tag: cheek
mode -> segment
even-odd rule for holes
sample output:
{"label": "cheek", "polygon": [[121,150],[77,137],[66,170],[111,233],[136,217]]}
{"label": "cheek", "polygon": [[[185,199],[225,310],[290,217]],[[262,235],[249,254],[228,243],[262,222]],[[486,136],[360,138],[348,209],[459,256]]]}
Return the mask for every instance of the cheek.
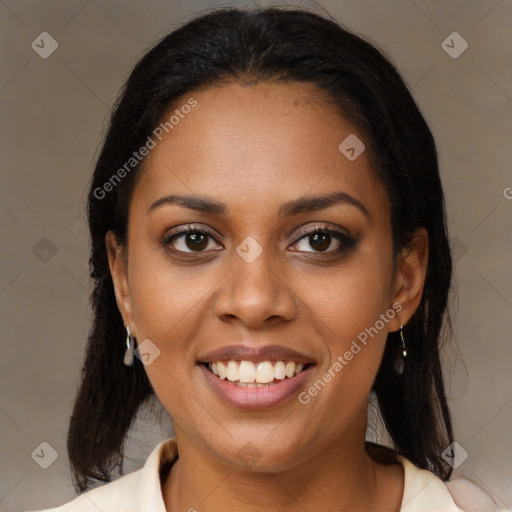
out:
{"label": "cheek", "polygon": [[[318,371],[314,387],[309,389],[303,397],[303,402],[308,402],[316,414],[331,416],[332,423],[338,425],[349,420],[349,416],[359,411],[359,407],[364,406],[379,367],[388,333],[388,323],[396,314],[389,301],[392,270],[392,257],[391,248],[387,251],[380,248],[377,239],[375,243],[362,248],[350,263],[334,272],[323,282],[324,286],[310,289],[315,291],[309,294],[311,308],[314,309],[312,317],[317,318],[318,336],[326,342],[330,358]],[[302,285],[305,288],[311,280],[304,278]],[[322,408],[322,404],[331,404],[328,409]]]}
{"label": "cheek", "polygon": [[[391,306],[389,299],[391,290],[390,286],[392,274],[392,257],[391,248],[386,251],[386,244],[380,245],[381,240],[377,240],[366,243],[341,266],[330,271],[322,277],[319,273],[314,279],[310,276],[304,275],[300,277],[303,295],[309,297],[309,303],[315,314],[327,328],[325,332],[326,339],[336,340],[340,342],[331,344],[332,351],[339,353],[345,349],[348,343],[373,325]],[[387,326],[383,329],[379,322],[380,328],[383,332],[381,338],[385,339]],[[316,286],[311,286],[312,281],[316,282]]]}
{"label": "cheek", "polygon": [[186,380],[193,368],[194,359],[192,354],[193,342],[203,311],[206,287],[198,286],[197,280],[191,279],[187,272],[170,265],[164,252],[150,248],[145,250],[133,251],[130,255],[130,285],[133,317],[137,330],[137,341],[148,339],[159,349],[158,358],[145,368],[155,390],[164,403],[170,396],[177,397],[181,394],[180,384]]}
{"label": "cheek", "polygon": [[172,339],[178,342],[181,338],[186,337],[188,328],[193,327],[198,312],[203,307],[209,287],[207,282],[212,274],[197,266],[197,270],[191,267],[185,268],[171,263],[170,259],[163,249],[155,249],[150,246],[130,253],[130,287],[132,295],[132,307],[135,323],[145,337],[151,337],[164,343],[166,339]]}

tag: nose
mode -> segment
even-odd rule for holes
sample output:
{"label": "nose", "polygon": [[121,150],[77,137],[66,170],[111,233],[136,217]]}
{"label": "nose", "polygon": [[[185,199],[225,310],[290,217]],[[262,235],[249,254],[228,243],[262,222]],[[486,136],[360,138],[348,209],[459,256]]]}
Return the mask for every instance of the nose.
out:
{"label": "nose", "polygon": [[286,278],[280,264],[273,263],[266,255],[264,250],[256,260],[249,263],[235,253],[232,261],[231,269],[221,282],[222,286],[215,299],[214,312],[219,319],[226,322],[240,322],[253,329],[260,328],[281,322],[288,322],[297,316],[297,299],[290,285],[286,282]]}

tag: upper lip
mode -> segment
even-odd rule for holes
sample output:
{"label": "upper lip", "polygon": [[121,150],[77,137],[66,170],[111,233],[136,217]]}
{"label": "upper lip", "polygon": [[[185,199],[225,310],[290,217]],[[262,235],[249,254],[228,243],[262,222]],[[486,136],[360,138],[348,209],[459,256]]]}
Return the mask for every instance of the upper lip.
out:
{"label": "upper lip", "polygon": [[198,362],[207,363],[225,360],[244,360],[256,362],[261,361],[291,361],[305,364],[316,363],[313,358],[301,352],[279,345],[274,345],[252,346],[244,344],[236,344],[222,347],[211,351],[198,357]]}

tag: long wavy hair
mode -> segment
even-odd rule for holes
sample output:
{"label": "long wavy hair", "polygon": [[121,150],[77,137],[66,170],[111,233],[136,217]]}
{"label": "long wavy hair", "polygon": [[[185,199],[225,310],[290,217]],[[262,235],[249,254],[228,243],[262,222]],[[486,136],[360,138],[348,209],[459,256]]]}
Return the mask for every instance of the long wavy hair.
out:
{"label": "long wavy hair", "polygon": [[408,359],[402,374],[394,372],[393,363],[400,348],[396,333],[389,333],[381,365],[372,389],[377,399],[380,413],[395,450],[421,468],[429,469],[444,480],[450,479],[451,469],[442,459],[441,452],[454,440],[440,361],[440,346],[451,326],[448,300],[452,276],[452,260],[447,233],[445,203],[439,172],[435,141],[407,86],[389,59],[373,44],[329,18],[303,9],[274,7],[255,9],[226,8],[214,10],[195,18],[169,34],[145,54],[132,70],[118,97],[94,172],[88,195],[88,219],[91,239],[90,274],[94,287],[91,297],[93,316],[80,382],[69,425],[67,447],[76,490],[81,493],[94,483],[111,480],[114,469],[122,471],[124,442],[138,411],[156,397],[142,364],[137,358],[131,368],[123,364],[125,332],[122,319],[116,303],[105,243],[106,232],[111,229],[122,243],[126,242],[128,210],[131,196],[141,166],[140,162],[107,192],[104,186],[147,140],[176,99],[201,87],[234,80],[248,85],[271,80],[314,83],[339,115],[354,124],[364,136],[375,177],[383,183],[390,197],[393,249],[396,255],[411,242],[411,236],[417,228],[424,227],[429,235],[429,259],[421,303],[403,331],[407,340]]}

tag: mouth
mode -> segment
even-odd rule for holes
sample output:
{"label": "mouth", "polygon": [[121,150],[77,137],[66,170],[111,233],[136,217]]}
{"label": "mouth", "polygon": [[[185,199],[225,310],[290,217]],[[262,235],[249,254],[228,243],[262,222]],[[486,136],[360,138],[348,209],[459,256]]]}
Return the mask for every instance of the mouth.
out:
{"label": "mouth", "polygon": [[207,383],[217,396],[230,405],[239,409],[250,410],[257,410],[273,408],[292,398],[306,382],[313,372],[316,362],[311,358],[298,352],[278,346],[272,346],[256,348],[243,345],[220,348],[198,359],[197,364]]}

